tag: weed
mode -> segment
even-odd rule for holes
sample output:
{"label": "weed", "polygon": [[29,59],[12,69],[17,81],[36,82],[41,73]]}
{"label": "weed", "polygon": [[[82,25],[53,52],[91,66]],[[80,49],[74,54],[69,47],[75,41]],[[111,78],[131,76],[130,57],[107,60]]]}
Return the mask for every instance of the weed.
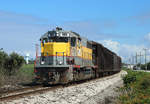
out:
{"label": "weed", "polygon": [[32,64],[29,65],[23,65],[18,71],[18,72],[10,76],[7,74],[5,74],[1,69],[0,72],[0,92],[4,91],[3,90],[3,86],[6,86],[4,85],[9,86],[11,87],[7,89],[12,89],[15,85],[15,87],[19,86],[18,87],[23,84],[25,83],[29,83],[32,82],[32,81],[34,77],[34,71],[33,73],[34,65]]}
{"label": "weed", "polygon": [[128,73],[129,74],[124,77],[123,78],[124,84],[125,86],[121,88],[120,89],[121,95],[118,99],[118,104],[150,104],[150,73],[142,72],[138,72],[130,70],[126,70]]}

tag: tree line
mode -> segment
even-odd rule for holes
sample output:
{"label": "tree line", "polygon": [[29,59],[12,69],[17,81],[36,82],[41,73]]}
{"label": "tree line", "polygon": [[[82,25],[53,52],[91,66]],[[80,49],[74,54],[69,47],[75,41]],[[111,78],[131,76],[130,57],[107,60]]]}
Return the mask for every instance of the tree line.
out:
{"label": "tree line", "polygon": [[22,66],[25,62],[24,57],[14,52],[13,52],[10,54],[9,55],[5,52],[1,50],[0,53],[0,73],[2,73],[6,75],[12,75],[16,73]]}

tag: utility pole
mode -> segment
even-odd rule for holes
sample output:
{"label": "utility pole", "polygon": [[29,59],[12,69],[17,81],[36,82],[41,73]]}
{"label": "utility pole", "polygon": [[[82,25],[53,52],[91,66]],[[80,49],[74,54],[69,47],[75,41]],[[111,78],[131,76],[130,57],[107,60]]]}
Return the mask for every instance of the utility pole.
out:
{"label": "utility pole", "polygon": [[141,69],[141,56],[142,56],[140,51],[140,71]]}
{"label": "utility pole", "polygon": [[129,58],[129,67],[131,70],[131,58]]}
{"label": "utility pole", "polygon": [[[136,67],[137,65],[138,64],[140,65],[140,69],[141,68],[141,56],[142,56],[140,51],[140,55],[139,53],[138,55],[136,51]],[[139,56],[140,60],[138,59],[138,58]],[[139,64],[138,61],[138,60],[139,60]]]}
{"label": "utility pole", "polygon": [[141,51],[140,53],[140,67],[141,65]]}
{"label": "utility pole", "polygon": [[136,66],[137,64],[137,51],[136,53]]}
{"label": "utility pole", "polygon": [[147,63],[146,60],[147,62],[146,57],[147,57],[146,52],[148,49],[144,48],[143,50],[145,51],[145,60],[146,69],[147,71],[147,66],[146,63]]}
{"label": "utility pole", "polygon": [[132,63],[134,66],[134,56],[132,54]]}

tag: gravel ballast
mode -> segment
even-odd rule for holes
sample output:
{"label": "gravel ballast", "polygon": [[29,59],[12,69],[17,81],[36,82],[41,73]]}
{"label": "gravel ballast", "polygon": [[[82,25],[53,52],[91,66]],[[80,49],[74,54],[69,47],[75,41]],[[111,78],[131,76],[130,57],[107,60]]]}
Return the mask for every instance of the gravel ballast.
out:
{"label": "gravel ballast", "polygon": [[15,100],[7,102],[3,102],[3,103],[10,104],[47,104],[104,104],[113,103],[113,101],[118,95],[115,90],[117,87],[121,86],[123,82],[122,81],[122,76],[128,73],[124,71],[121,71],[120,73],[107,77],[98,79],[88,82],[87,82],[73,86],[66,87],[64,88],[60,88],[56,90],[34,95],[26,96],[23,98],[22,98]]}

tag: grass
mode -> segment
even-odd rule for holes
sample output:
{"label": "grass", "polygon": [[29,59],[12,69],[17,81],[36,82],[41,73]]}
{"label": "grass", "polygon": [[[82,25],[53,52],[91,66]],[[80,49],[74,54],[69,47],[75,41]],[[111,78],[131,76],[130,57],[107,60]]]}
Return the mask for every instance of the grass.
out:
{"label": "grass", "polygon": [[26,64],[22,66],[19,72],[21,73],[29,76],[33,76],[34,75],[33,71],[34,73],[34,64],[30,64],[26,65]]}
{"label": "grass", "polygon": [[127,73],[128,71],[128,75],[127,75],[123,78],[124,84],[124,88],[123,86],[120,90],[121,94],[121,96],[119,97],[118,104],[150,104],[150,73],[144,72],[135,71],[129,70],[126,69]]}
{"label": "grass", "polygon": [[31,83],[33,81],[34,77],[34,64],[27,64],[29,65],[24,64],[19,70],[18,68],[18,71],[14,74],[10,76],[6,74],[3,73],[1,69],[0,72],[0,93],[3,92],[16,89],[22,87],[22,85],[29,83]]}
{"label": "grass", "polygon": [[34,64],[30,64],[26,65],[27,64],[23,65],[17,74],[19,76],[23,79],[21,80],[28,81],[32,81],[32,80],[34,77]]}
{"label": "grass", "polygon": [[3,85],[5,81],[4,80],[4,75],[2,71],[2,69],[0,69],[0,86],[2,86]]}
{"label": "grass", "polygon": [[32,82],[32,81],[34,78],[34,64],[27,64],[29,65],[24,64],[14,75],[9,76],[4,74],[5,73],[0,72],[0,86],[9,85],[15,85],[19,83],[21,83]]}

